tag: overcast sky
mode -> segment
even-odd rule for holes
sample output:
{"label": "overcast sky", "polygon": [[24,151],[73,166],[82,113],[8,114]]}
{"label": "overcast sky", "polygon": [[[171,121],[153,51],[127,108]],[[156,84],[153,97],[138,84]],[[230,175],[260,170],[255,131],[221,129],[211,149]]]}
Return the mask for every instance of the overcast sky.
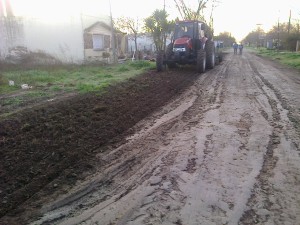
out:
{"label": "overcast sky", "polygon": [[[261,26],[266,32],[278,22],[278,18],[280,22],[288,22],[289,12],[291,9],[292,15],[292,22],[296,22],[296,19],[300,19],[300,0],[246,0],[218,0],[220,2],[214,12],[214,16],[215,34],[225,31],[229,32],[236,38],[240,40],[245,37],[248,33],[257,28],[257,24],[262,24]],[[15,13],[21,15],[41,17],[58,22],[60,18],[81,12],[88,13],[95,15],[105,13],[109,15],[109,0],[11,0]],[[174,5],[174,0],[111,0],[112,13],[114,18],[125,16],[142,19],[149,16],[156,9],[163,9],[165,1],[166,8],[171,18],[175,18],[179,15]],[[198,0],[185,0],[191,5],[197,3]]]}

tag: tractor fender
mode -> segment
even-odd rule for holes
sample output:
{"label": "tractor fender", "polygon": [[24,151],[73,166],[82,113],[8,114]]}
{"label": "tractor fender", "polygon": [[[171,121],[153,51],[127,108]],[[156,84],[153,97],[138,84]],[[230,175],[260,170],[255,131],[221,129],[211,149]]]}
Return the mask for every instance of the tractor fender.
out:
{"label": "tractor fender", "polygon": [[208,39],[207,37],[203,37],[202,36],[201,41],[203,47],[201,48],[205,49],[205,46]]}

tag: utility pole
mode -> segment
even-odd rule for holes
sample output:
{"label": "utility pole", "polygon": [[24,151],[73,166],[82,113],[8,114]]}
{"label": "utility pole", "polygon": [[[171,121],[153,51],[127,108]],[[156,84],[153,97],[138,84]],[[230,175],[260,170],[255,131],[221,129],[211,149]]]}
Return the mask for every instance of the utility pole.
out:
{"label": "utility pole", "polygon": [[288,29],[288,34],[290,34],[291,20],[291,9],[289,15]]}
{"label": "utility pole", "polygon": [[[166,33],[164,30],[162,33],[163,45],[162,47],[164,52],[166,49]],[[165,15],[166,13],[166,9],[165,11],[166,5],[165,4],[165,0],[164,0],[164,4],[163,8]]]}
{"label": "utility pole", "polygon": [[113,62],[114,64],[117,63],[116,49],[115,40],[115,30],[113,24],[112,12],[111,7],[111,1],[109,0],[110,10],[111,27],[111,36],[112,44],[113,58]]}
{"label": "utility pole", "polygon": [[278,20],[277,33],[277,49],[279,52],[279,48],[280,36],[279,35],[280,31],[279,18],[278,16]]}

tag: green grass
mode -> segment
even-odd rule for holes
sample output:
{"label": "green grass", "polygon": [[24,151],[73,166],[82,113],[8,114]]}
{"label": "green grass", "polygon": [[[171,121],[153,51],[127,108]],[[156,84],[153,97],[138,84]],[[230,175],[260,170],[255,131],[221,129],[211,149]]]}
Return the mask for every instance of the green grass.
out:
{"label": "green grass", "polygon": [[48,93],[41,91],[32,91],[30,90],[27,92],[17,96],[13,96],[1,99],[0,100],[0,105],[4,107],[11,106],[18,106],[23,104],[30,99],[40,99],[44,97],[48,97],[50,96],[49,93]]}
{"label": "green grass", "polygon": [[295,52],[281,51],[271,50],[260,48],[262,49],[257,50],[257,54],[263,56],[276,60],[280,61],[281,63],[294,68],[299,69],[300,69],[300,53]]}
{"label": "green grass", "polygon": [[[42,90],[47,90],[55,92],[64,91],[72,91],[81,93],[97,91],[101,90],[109,85],[117,82],[121,82],[131,77],[136,76],[142,73],[146,70],[153,69],[155,68],[155,63],[146,61],[138,61],[132,62],[130,61],[123,64],[104,66],[87,65],[79,66],[68,66],[62,67],[62,66],[51,68],[52,67],[23,70],[19,69],[12,69],[5,71],[1,71],[0,94],[5,94],[20,90],[22,84],[27,84],[33,87],[30,91],[35,95],[34,92],[40,92]],[[15,81],[15,86],[8,86],[9,79]]]}
{"label": "green grass", "polygon": [[22,103],[23,101],[21,97],[12,97],[14,98],[5,99],[1,101],[0,102],[2,106],[13,105],[18,105]]}
{"label": "green grass", "polygon": [[19,89],[20,89],[20,87],[14,86],[9,86],[8,84],[8,80],[7,82],[0,84],[0,96],[1,94],[10,93],[16,91]]}
{"label": "green grass", "polygon": [[[130,61],[123,64],[105,66],[85,65],[46,67],[38,67],[34,69],[20,69],[20,67],[14,68],[0,68],[0,95],[4,96],[0,100],[0,119],[11,116],[20,106],[24,106],[46,100],[57,96],[67,92],[83,94],[82,93],[94,92],[97,95],[101,95],[109,85],[115,84],[126,80],[132,77],[137,76],[150,69],[155,69],[155,62],[141,61],[132,62]],[[33,88],[26,90],[21,90],[21,85],[26,83]],[[9,80],[13,80],[16,86],[9,86]]]}

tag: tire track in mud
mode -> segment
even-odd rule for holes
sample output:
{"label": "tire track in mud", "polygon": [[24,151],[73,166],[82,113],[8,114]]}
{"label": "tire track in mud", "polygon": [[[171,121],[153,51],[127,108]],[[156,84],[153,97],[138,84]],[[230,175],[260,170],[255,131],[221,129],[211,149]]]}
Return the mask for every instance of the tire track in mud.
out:
{"label": "tire track in mud", "polygon": [[[177,157],[179,150],[173,149],[170,151],[164,151],[164,149],[159,149],[159,146],[168,146],[174,135],[173,136],[167,133],[175,133],[179,130],[188,130],[192,124],[186,124],[189,111],[193,111],[194,104],[202,105],[203,101],[207,96],[202,95],[200,89],[197,99],[193,101],[193,104],[186,109],[180,114],[168,119],[163,123],[151,130],[151,123],[149,130],[144,132],[138,137],[138,141],[134,140],[130,143],[119,148],[108,155],[98,156],[107,166],[103,168],[105,176],[95,178],[92,182],[87,184],[70,196],[49,206],[44,208],[44,212],[50,211],[55,212],[60,210],[65,212],[65,216],[58,215],[58,217],[44,220],[39,224],[45,224],[57,221],[69,215],[78,215],[85,209],[99,204],[106,201],[109,198],[114,199],[110,204],[119,200],[127,195],[134,190],[145,181],[150,180],[151,186],[163,184],[166,188],[154,192],[151,196],[159,197],[161,202],[174,202],[168,205],[175,205],[179,202],[184,205],[185,196],[180,194],[177,183],[178,177],[170,175],[170,167]],[[149,221],[153,216],[155,208],[152,203],[146,203],[141,208],[148,207],[143,216],[138,215],[135,218],[140,220],[143,217],[146,222],[146,214]],[[187,162],[186,171],[192,174],[195,170],[195,158],[191,152],[191,156]],[[203,78],[204,87],[211,84],[215,78],[212,76],[207,75]],[[166,214],[171,210],[169,206],[161,206],[159,211],[166,209]],[[155,167],[156,162],[162,160],[159,168]],[[160,170],[159,174],[160,178],[155,179],[158,168]],[[219,80],[214,89],[219,89]],[[176,190],[176,194],[170,194],[172,190]],[[185,121],[182,125],[179,120]],[[74,206],[68,209],[68,205]],[[140,149],[137,153],[135,149]],[[201,116],[201,113],[196,116]],[[178,209],[181,208],[178,204]]]}
{"label": "tire track in mud", "polygon": [[[201,143],[198,144],[198,150],[195,167],[195,175],[188,184],[197,185],[196,190],[190,190],[193,188],[185,187],[190,195],[187,203],[195,207],[185,206],[183,210],[186,216],[191,215],[198,216],[192,219],[186,218],[182,224],[213,224],[233,224],[237,215],[239,215],[239,208],[243,208],[243,199],[236,199],[240,196],[247,194],[247,190],[242,187],[252,182],[244,182],[242,175],[251,176],[251,163],[239,169],[240,161],[250,159],[247,156],[247,150],[248,138],[253,121],[252,122],[251,114],[246,112],[240,115],[239,112],[245,110],[240,110],[232,116],[222,103],[231,103],[229,98],[227,102],[226,100],[233,92],[227,92],[227,88],[236,83],[234,80],[240,81],[239,67],[237,66],[232,71],[232,61],[227,61],[223,68],[220,76],[215,77],[208,90],[203,94],[206,94],[205,101],[203,109],[197,109],[196,105],[192,114],[201,111],[201,116],[198,121],[199,125],[196,124],[196,132],[200,132],[198,139]],[[225,180],[232,179],[236,183],[242,185],[235,192],[231,191],[236,188]],[[209,199],[200,192],[206,193],[213,198]],[[201,203],[196,203],[190,198],[195,198]],[[225,118],[220,118],[224,109]],[[230,136],[234,138],[234,141],[229,140]],[[244,101],[243,95],[243,91],[240,97]],[[233,96],[232,101],[238,101]],[[232,177],[236,176],[235,175],[240,177],[236,179]],[[237,122],[235,118],[241,118]],[[248,197],[245,197],[246,204]],[[229,178],[224,177],[229,174]],[[192,210],[195,214],[190,213]],[[204,212],[200,212],[202,208]],[[232,131],[237,134],[229,132]]]}
{"label": "tire track in mud", "polygon": [[239,150],[242,151],[249,151],[249,149],[247,149],[247,146],[249,141],[247,137],[249,136],[251,126],[252,126],[253,121],[250,114],[246,112],[241,115],[241,118],[238,124],[237,125],[238,130],[237,132],[241,138],[241,145],[239,146]]}
{"label": "tire track in mud", "polygon": [[[214,224],[235,224],[236,215],[239,214],[239,209],[243,201],[239,199],[236,203],[235,194],[228,194],[232,191],[226,190],[230,186],[222,182],[227,172],[218,172],[218,167],[224,167],[224,169],[236,173],[236,175],[241,176],[237,170],[239,170],[247,176],[252,170],[246,167],[238,168],[238,161],[247,159],[249,149],[247,147],[250,133],[250,129],[253,124],[252,116],[249,112],[245,112],[240,115],[239,114],[240,120],[236,122],[229,114],[229,121],[219,118],[219,123],[207,124],[211,131],[206,133],[203,152],[203,159],[200,164],[202,176],[210,188],[212,182],[222,187],[217,188],[213,187],[211,192],[216,192],[219,200],[214,204],[208,205],[210,214],[210,217],[204,216],[205,222]],[[205,111],[208,115],[214,111],[217,111],[217,114],[222,115],[222,111],[219,110],[220,106],[224,110],[221,104],[224,103],[225,98],[228,98],[230,94],[227,89],[230,88],[230,80],[237,79],[233,76],[239,76],[242,81],[246,79],[246,74],[240,74],[240,67],[242,68],[240,60],[236,64],[234,59],[229,59],[224,67],[221,81],[218,86],[214,89],[214,98],[211,98],[210,107]],[[221,156],[223,149],[221,149],[227,145],[221,140],[222,132],[228,132],[225,127],[229,125],[237,129],[233,132],[238,134],[239,138],[232,134],[228,133],[228,135],[233,136],[240,144],[237,151],[234,150],[236,146],[232,145],[230,150],[235,155],[230,157],[234,161],[223,161]],[[235,190],[238,192],[242,192],[246,190]],[[215,163],[219,161],[220,165]],[[225,110],[225,114],[229,112]],[[230,75],[232,78],[228,79]]]}
{"label": "tire track in mud", "polygon": [[[271,210],[273,189],[270,180],[277,165],[277,158],[275,150],[280,143],[280,139],[284,134],[282,130],[285,126],[280,121],[284,112],[280,111],[281,102],[274,92],[251,67],[241,70],[250,63],[242,57],[238,58],[236,65],[234,59],[225,61],[223,66],[207,72],[199,77],[194,85],[185,93],[166,106],[159,112],[136,126],[138,131],[134,136],[129,138],[128,142],[108,154],[102,153],[97,156],[106,165],[103,169],[103,175],[94,177],[91,183],[87,183],[77,194],[90,185],[90,191],[81,197],[57,206],[57,211],[50,212],[49,217],[56,215],[57,224],[97,224],[100,220],[102,224],[128,224],[132,225],[151,224],[254,224],[268,221],[268,214],[262,215],[259,208],[261,204]],[[254,143],[259,134],[265,139],[259,144]],[[268,126],[268,131],[263,135],[264,130],[258,126],[262,124]],[[66,212],[63,218],[59,212]]]}
{"label": "tire track in mud", "polygon": [[[140,221],[129,220],[135,224],[155,224],[160,223],[163,221],[169,221],[174,224],[183,224],[179,216],[181,208],[186,204],[187,195],[180,190],[178,182],[183,183],[187,183],[173,171],[176,167],[175,163],[178,165],[178,159],[182,157],[183,152],[188,155],[184,168],[181,168],[181,171],[191,174],[195,173],[199,166],[196,162],[198,158],[195,153],[196,151],[197,139],[191,135],[186,135],[193,137],[189,140],[184,140],[191,143],[190,144],[185,144],[189,147],[185,149],[184,145],[176,147],[176,146],[165,156],[161,160],[159,175],[161,179],[158,185],[159,187],[156,191],[152,193],[157,202],[153,202],[144,209],[141,206],[140,215],[134,216]],[[190,108],[184,112],[180,120],[182,124],[181,126],[183,129],[178,133],[186,132],[190,132],[190,129],[198,124],[201,120],[203,114],[211,109],[211,105],[220,104],[221,83],[222,76],[219,76],[220,72],[217,75],[205,74],[206,76],[199,79],[194,86],[203,88],[197,92],[197,97]],[[210,86],[213,86],[213,91],[203,89]],[[205,107],[210,104],[209,108]]]}
{"label": "tire track in mud", "polygon": [[[218,108],[222,98],[222,80],[224,77],[218,75],[223,74],[222,71],[216,74],[206,74],[197,81],[196,87],[204,87],[213,86],[213,90],[206,90],[203,95],[204,90],[196,90],[197,96],[192,105],[175,118],[168,120],[159,127],[157,127],[148,135],[152,140],[141,138],[138,142],[146,143],[157,151],[147,154],[148,150],[144,148],[141,153],[141,157],[147,157],[148,165],[143,168],[144,173],[138,176],[127,171],[123,174],[126,178],[122,183],[134,176],[136,177],[128,183],[135,183],[134,180],[138,180],[139,185],[149,181],[151,186],[156,187],[155,191],[148,195],[135,212],[129,215],[124,216],[123,221],[130,221],[137,224],[142,221],[144,223],[159,223],[162,218],[175,222],[173,224],[180,224],[180,217],[174,220],[182,207],[186,204],[185,201],[186,197],[179,187],[178,182],[186,182],[170,170],[175,162],[180,158],[179,153],[183,151],[185,145],[180,145],[171,143],[174,138],[174,134],[179,134],[183,132],[187,132],[196,124],[190,123],[190,119],[194,117],[193,121],[198,122],[204,112],[212,108],[202,107],[208,104]],[[188,143],[187,146],[191,146],[187,153],[189,156],[182,170],[188,173],[195,173],[196,167],[195,145],[197,144],[196,139],[183,140]],[[132,171],[140,170],[138,165],[142,165],[147,161],[143,159],[137,164],[137,168],[133,168]],[[127,148],[136,149],[141,149],[146,147],[138,146],[133,145]],[[154,146],[159,146],[162,144],[166,148],[158,149]],[[126,148],[120,151],[126,152],[131,151]],[[195,108],[198,113],[195,116]],[[132,188],[127,194],[135,189]],[[155,153],[155,157],[150,156]],[[171,149],[167,146],[173,146]],[[120,196],[125,198],[125,195]],[[172,218],[169,218],[170,214]]]}
{"label": "tire track in mud", "polygon": [[[264,215],[258,212],[258,208],[262,208],[266,210],[271,211],[272,202],[270,201],[270,197],[274,192],[273,188],[269,180],[274,175],[273,171],[276,165],[278,158],[274,154],[274,149],[276,149],[280,143],[280,137],[282,134],[282,129],[283,127],[280,121],[282,121],[281,115],[277,106],[280,105],[284,108],[287,108],[286,103],[281,97],[280,92],[275,89],[259,72],[251,60],[249,64],[253,71],[253,79],[257,86],[268,100],[270,106],[272,110],[272,118],[268,118],[268,114],[264,110],[260,108],[261,115],[266,119],[273,128],[272,134],[270,136],[266,151],[263,158],[263,164],[261,169],[256,179],[256,183],[253,188],[251,196],[248,200],[247,204],[248,208],[243,214],[238,224],[241,225],[250,225],[260,223],[267,223],[270,217],[268,213]],[[262,206],[256,205],[261,201]],[[270,93],[274,95],[273,98]]]}
{"label": "tire track in mud", "polygon": [[[292,123],[298,135],[299,137],[300,135],[300,119],[299,114],[296,109],[290,106],[289,101],[287,98],[283,97],[283,96],[279,90],[275,88],[273,84],[268,81],[258,70],[254,65],[254,64],[251,60],[249,63],[255,74],[257,74],[260,79],[265,86],[272,90],[275,95],[279,101],[283,109],[287,110],[288,111],[287,115],[289,119]],[[294,142],[293,142],[297,149],[298,149],[300,152],[298,144],[299,143]],[[297,81],[293,79],[294,83],[295,82]],[[300,154],[300,153],[299,151],[299,156]]]}
{"label": "tire track in mud", "polygon": [[[204,113],[214,108],[219,108],[221,103],[223,103],[224,99],[224,94],[225,88],[224,81],[226,78],[229,62],[225,60],[223,67],[216,67],[213,71],[209,71],[202,75],[195,83],[195,87],[198,87],[197,97],[192,107],[184,113],[182,119],[185,122],[190,120],[189,124],[193,126],[201,121],[201,117]],[[201,116],[195,115],[195,110],[198,111]],[[211,106],[214,105],[214,107]]]}
{"label": "tire track in mud", "polygon": [[[45,211],[61,210],[61,209],[70,205],[75,205],[75,207],[70,209],[69,210],[66,215],[74,215],[74,213],[78,214],[85,209],[95,206],[107,200],[107,198],[113,198],[112,202],[105,206],[106,207],[113,203],[118,201],[125,196],[134,190],[141,184],[152,177],[155,172],[155,162],[165,155],[167,153],[160,151],[158,147],[162,141],[166,143],[162,145],[167,145],[164,138],[164,135],[170,128],[174,122],[170,122],[170,124],[160,127],[154,131],[155,133],[148,134],[133,145],[128,144],[102,159],[110,162],[104,170],[104,175],[96,178],[93,182],[87,184],[87,186],[83,186],[81,189],[70,196],[57,203],[53,204],[50,208],[46,208]],[[129,154],[134,149],[142,149],[135,154]],[[46,220],[40,224],[45,224],[53,222],[52,220]],[[135,176],[134,180],[131,179]]]}

